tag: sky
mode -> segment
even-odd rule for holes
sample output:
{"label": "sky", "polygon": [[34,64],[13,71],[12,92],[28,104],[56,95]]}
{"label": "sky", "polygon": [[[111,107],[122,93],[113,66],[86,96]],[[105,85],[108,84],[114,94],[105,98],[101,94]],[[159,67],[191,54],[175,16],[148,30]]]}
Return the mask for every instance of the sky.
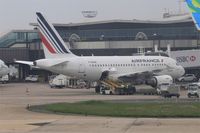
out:
{"label": "sky", "polygon": [[[1,36],[14,29],[30,29],[34,28],[28,24],[36,21],[36,17],[35,12],[42,12],[45,17],[52,23],[73,23],[93,21],[106,20],[118,19],[129,20],[135,19],[144,20],[156,20],[161,19],[164,11],[170,9],[171,12],[177,12],[179,9],[179,0],[0,0],[0,36]],[[83,17],[81,11],[97,11],[98,15],[94,18],[90,19]],[[188,10],[185,3],[182,3],[182,10],[188,12]]]}

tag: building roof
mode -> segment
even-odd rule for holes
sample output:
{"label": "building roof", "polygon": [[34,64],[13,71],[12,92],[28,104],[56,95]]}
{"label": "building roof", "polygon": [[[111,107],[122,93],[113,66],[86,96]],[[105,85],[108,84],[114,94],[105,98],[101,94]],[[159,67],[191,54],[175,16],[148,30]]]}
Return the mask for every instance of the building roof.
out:
{"label": "building roof", "polygon": [[[109,20],[99,21],[89,22],[73,23],[64,24],[58,23],[54,23],[53,25],[57,27],[74,27],[79,26],[94,25],[99,24],[116,23],[127,23],[131,24],[129,23],[135,24],[133,23],[138,24],[170,24],[177,23],[192,22],[192,18],[190,16],[186,16],[178,19],[174,18],[170,18],[159,20],[139,20],[135,19],[131,20],[123,20],[119,19]],[[30,25],[35,26],[37,26],[37,23],[30,23]]]}

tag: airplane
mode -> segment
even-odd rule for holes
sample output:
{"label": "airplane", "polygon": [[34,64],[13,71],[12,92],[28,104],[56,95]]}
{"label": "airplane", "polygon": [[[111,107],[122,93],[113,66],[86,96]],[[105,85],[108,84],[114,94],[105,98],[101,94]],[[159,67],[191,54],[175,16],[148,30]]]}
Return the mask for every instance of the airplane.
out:
{"label": "airplane", "polygon": [[150,85],[157,86],[157,84],[166,80],[170,77],[174,78],[178,78],[182,76],[185,72],[184,68],[178,64],[175,60],[169,57],[157,56],[79,56],[75,55],[70,51],[68,47],[61,38],[61,37],[55,29],[52,24],[49,24],[48,22],[40,12],[36,12],[39,28],[39,32],[43,46],[43,48],[45,55],[45,59],[40,59],[33,62],[27,61],[15,61],[18,63],[26,64],[32,66],[51,71],[52,72],[69,76],[74,77],[88,81],[101,81],[107,79],[125,81],[129,81],[127,82],[133,81],[139,78],[151,79],[154,78],[154,82],[151,82]]}
{"label": "airplane", "polygon": [[0,61],[0,78],[5,75],[9,73],[9,69],[7,65],[1,60]]}

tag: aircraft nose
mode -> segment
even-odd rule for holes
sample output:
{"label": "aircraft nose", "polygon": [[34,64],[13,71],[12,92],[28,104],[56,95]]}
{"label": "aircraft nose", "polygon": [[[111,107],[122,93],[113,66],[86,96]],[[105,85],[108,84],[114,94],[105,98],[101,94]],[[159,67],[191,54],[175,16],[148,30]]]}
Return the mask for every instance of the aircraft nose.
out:
{"label": "aircraft nose", "polygon": [[185,74],[185,70],[181,65],[180,67],[180,76],[183,76]]}
{"label": "aircraft nose", "polygon": [[[177,66],[175,70],[174,68],[174,72],[175,76],[173,77],[178,78],[179,78],[185,74],[185,69],[181,66]],[[175,75],[175,73],[176,73],[176,74]]]}

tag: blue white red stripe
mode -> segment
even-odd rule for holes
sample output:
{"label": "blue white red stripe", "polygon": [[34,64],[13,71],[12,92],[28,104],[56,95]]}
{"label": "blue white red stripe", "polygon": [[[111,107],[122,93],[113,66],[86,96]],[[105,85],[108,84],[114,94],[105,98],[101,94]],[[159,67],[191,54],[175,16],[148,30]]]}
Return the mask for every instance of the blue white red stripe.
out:
{"label": "blue white red stripe", "polygon": [[47,39],[48,41],[56,51],[58,53],[62,53],[57,47],[55,44],[56,44],[53,38],[48,32],[48,30],[47,32],[43,26],[42,26],[38,20],[39,23],[38,23],[41,28],[40,29],[41,33],[45,36],[43,37],[46,37],[46,41]]}
{"label": "blue white red stripe", "polygon": [[49,51],[50,52],[54,54],[55,53],[57,52],[52,48],[51,44],[46,40],[46,39],[42,33],[40,33],[40,36],[42,41],[45,46]]}
{"label": "blue white red stripe", "polygon": [[59,37],[58,39],[58,34],[54,33],[56,32],[54,28],[53,30],[51,26],[50,26],[42,15],[41,13],[36,13],[38,17],[38,22],[41,32],[42,41],[47,49],[50,51],[48,52],[55,53],[62,53],[60,54],[70,53],[70,51],[68,51],[63,43],[60,39]]}

